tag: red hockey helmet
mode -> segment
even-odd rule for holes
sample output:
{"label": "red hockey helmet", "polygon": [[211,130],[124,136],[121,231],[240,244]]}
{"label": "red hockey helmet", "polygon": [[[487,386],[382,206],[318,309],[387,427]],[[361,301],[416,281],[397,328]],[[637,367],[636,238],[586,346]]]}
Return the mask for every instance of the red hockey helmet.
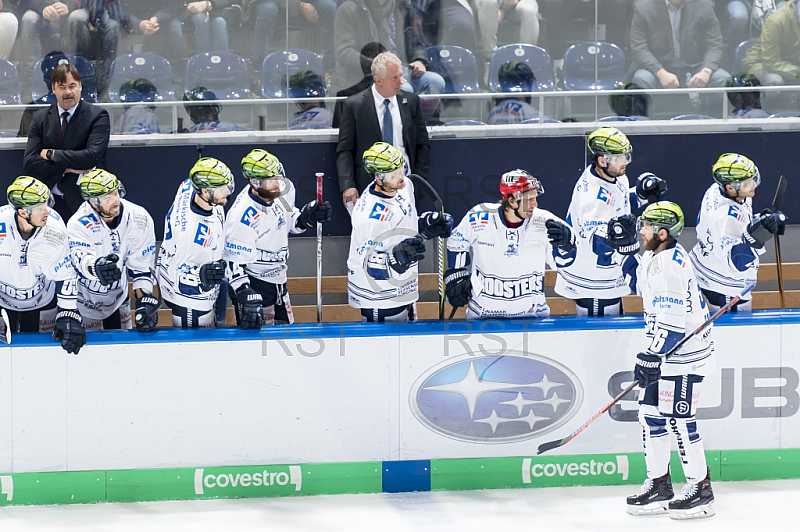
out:
{"label": "red hockey helmet", "polygon": [[517,169],[506,173],[501,176],[499,189],[504,199],[510,196],[520,197],[517,195],[528,191],[535,190],[538,196],[544,194],[544,188],[540,181],[525,170]]}

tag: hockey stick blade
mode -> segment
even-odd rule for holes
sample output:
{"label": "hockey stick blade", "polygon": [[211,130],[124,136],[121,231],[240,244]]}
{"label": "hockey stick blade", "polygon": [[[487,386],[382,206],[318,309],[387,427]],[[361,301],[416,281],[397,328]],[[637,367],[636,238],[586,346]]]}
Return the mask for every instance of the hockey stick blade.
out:
{"label": "hockey stick blade", "polygon": [[0,336],[0,341],[7,344],[11,344],[11,327],[10,323],[9,318],[5,309],[0,307],[0,315],[5,326],[5,333]]}
{"label": "hockey stick blade", "polygon": [[[638,386],[638,382],[634,381],[608,403],[590,419],[579,428],[567,437],[557,440],[546,442],[538,446],[537,455],[539,455],[567,444],[580,434],[586,428],[630,392]],[[666,360],[691,339],[711,325],[717,318],[726,312],[731,308],[754,288],[756,284],[750,284],[741,292],[722,307],[712,316],[688,335],[681,340],[664,356]]]}

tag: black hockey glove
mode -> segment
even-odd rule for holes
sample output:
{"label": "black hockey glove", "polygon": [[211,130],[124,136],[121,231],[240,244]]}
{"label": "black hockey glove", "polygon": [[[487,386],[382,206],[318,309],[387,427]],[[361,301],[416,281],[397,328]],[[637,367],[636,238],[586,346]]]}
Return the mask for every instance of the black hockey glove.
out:
{"label": "black hockey glove", "polygon": [[552,246],[556,247],[563,251],[568,253],[575,249],[575,239],[569,227],[565,224],[556,220],[550,219],[545,222],[548,238]]}
{"label": "black hockey glove", "polygon": [[96,259],[93,264],[89,265],[88,268],[89,272],[97,277],[103,286],[108,286],[121,279],[122,272],[117,265],[119,259],[118,255],[112,253],[106,256]]}
{"label": "black hockey glove", "polygon": [[416,236],[405,239],[394,246],[388,253],[388,265],[399,274],[403,274],[415,263],[424,258],[425,245],[420,237]]}
{"label": "black hockey glove", "polygon": [[327,201],[320,204],[315,199],[304,206],[295,226],[299,229],[312,229],[316,224],[318,222],[323,224],[329,222],[331,218],[331,204]]}
{"label": "black hockey glove", "polygon": [[419,216],[418,221],[418,232],[427,240],[437,237],[446,238],[450,236],[453,226],[453,219],[451,215],[445,212],[443,217],[441,212],[428,211]]}
{"label": "black hockey glove", "polygon": [[467,305],[471,297],[472,288],[471,281],[471,275],[469,271],[462,268],[450,269],[446,271],[444,280],[446,287],[445,288],[447,299],[453,307],[459,307]]}
{"label": "black hockey glove", "polygon": [[636,186],[636,195],[643,201],[650,203],[657,201],[666,193],[668,189],[666,181],[663,179],[650,172],[646,172],[638,176]]}
{"label": "black hockey glove", "polygon": [[58,307],[53,335],[54,340],[61,343],[62,348],[68,353],[77,355],[82,347],[86,342],[86,334],[82,324],[82,319],[79,313],[75,310],[66,310]]}
{"label": "black hockey glove", "polygon": [[662,361],[660,356],[649,354],[641,351],[637,356],[636,364],[634,370],[634,377],[640,387],[645,388],[649,385],[657,382],[661,377],[661,365]]}
{"label": "black hockey glove", "polygon": [[160,306],[160,300],[151,295],[145,295],[135,300],[134,306],[135,308],[134,321],[136,329],[140,332],[149,332],[154,330],[158,322],[158,310]]}
{"label": "black hockey glove", "polygon": [[764,245],[774,235],[783,235],[785,231],[785,227],[787,218],[781,211],[775,212],[768,208],[755,216],[743,233],[743,242],[753,248],[762,249]]}
{"label": "black hockey glove", "polygon": [[250,285],[245,282],[235,293],[238,309],[240,311],[239,322],[240,329],[259,329],[263,324],[263,300],[261,294],[252,289]]}
{"label": "black hockey glove", "polygon": [[220,259],[220,260],[204,264],[200,268],[199,272],[201,289],[206,292],[211,291],[216,286],[220,284],[226,273],[226,264],[224,260]]}
{"label": "black hockey glove", "polygon": [[607,238],[609,245],[622,255],[632,255],[637,253],[640,248],[637,231],[637,225],[635,217],[629,214],[609,219],[607,230]]}

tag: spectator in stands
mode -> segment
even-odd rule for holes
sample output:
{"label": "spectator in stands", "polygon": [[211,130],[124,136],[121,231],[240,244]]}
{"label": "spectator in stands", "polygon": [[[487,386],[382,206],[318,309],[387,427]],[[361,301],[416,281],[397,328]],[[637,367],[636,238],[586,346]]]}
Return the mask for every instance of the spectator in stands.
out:
{"label": "spectator in stands", "polygon": [[720,67],[724,52],[719,25],[710,0],[637,0],[634,5],[630,42],[633,58],[630,71],[633,75],[633,82],[645,89],[688,87],[723,87],[730,74]]}
{"label": "spectator in stands", "polygon": [[0,0],[0,58],[4,59],[8,59],[12,50],[17,36],[20,4],[20,0]]}
{"label": "spectator in stands", "polygon": [[411,9],[411,24],[410,29],[418,39],[422,39],[425,45],[456,45],[473,51],[478,50],[476,24],[472,5],[469,0],[410,0]]}
{"label": "spectator in stands", "polygon": [[764,86],[797,85],[800,81],[800,0],[790,0],[771,15],[764,25],[759,39],[748,51],[742,63],[742,70],[754,74]]}
{"label": "spectator in stands", "polygon": [[497,32],[499,23],[505,20],[513,20],[519,23],[520,29],[518,43],[537,45],[539,34],[539,8],[536,0],[476,0],[477,15],[481,32],[482,46],[486,62],[490,60],[493,52],[497,47]]}
{"label": "spectator in stands", "polygon": [[181,130],[180,133],[196,133],[242,131],[250,131],[250,129],[239,126],[231,122],[219,120],[219,114],[221,110],[216,94],[205,87],[199,86],[184,94],[185,108],[193,124],[188,130]]}
{"label": "spectator in stands", "polygon": [[227,22],[224,17],[217,15],[220,10],[233,5],[233,0],[199,0],[197,1],[186,1],[182,16],[188,27],[194,30],[195,46],[196,52],[225,51],[229,50]]}
{"label": "spectator in stands", "polygon": [[119,89],[120,100],[125,103],[131,103],[117,119],[112,130],[113,134],[127,134],[131,135],[160,133],[155,107],[146,104],[157,100],[157,88],[146,78],[135,78],[125,82]]}
{"label": "spectator in stands", "polygon": [[753,1],[743,0],[715,0],[714,5],[715,12],[720,23],[721,29],[724,36],[724,42],[728,51],[731,56],[733,51],[738,44],[750,38],[750,6]]}
{"label": "spectator in stands", "polygon": [[[727,96],[734,109],[728,118],[766,118],[770,115],[761,109],[761,92],[757,90],[750,92],[727,92]],[[761,85],[759,79],[754,75],[747,73],[740,73],[728,79],[726,86],[730,88],[737,87],[757,87]]]}
{"label": "spectator in stands", "polygon": [[619,87],[621,94],[615,94],[609,95],[609,105],[617,117],[622,121],[649,120],[648,109],[652,102],[652,98],[648,94],[638,93],[622,93],[624,91],[641,90],[641,87],[632,82],[628,82]]}
{"label": "spectator in stands", "polygon": [[70,37],[71,41],[68,50],[84,57],[90,57],[92,52],[92,40],[90,26],[95,28],[100,35],[101,45],[98,59],[96,62],[98,95],[105,95],[109,79],[111,64],[116,57],[120,30],[120,23],[124,18],[121,6],[121,0],[84,0],[82,8],[72,11],[68,16]]}
{"label": "spectator in stands", "polygon": [[[503,124],[517,124],[530,119],[539,118],[540,114],[538,110],[530,105],[531,96],[516,96],[510,95],[504,98],[497,98],[497,105],[490,111],[487,121],[490,125]],[[515,93],[532,91],[535,81],[535,77],[529,65],[522,61],[514,61],[501,64],[498,76],[502,92]]]}
{"label": "spectator in stands", "polygon": [[366,44],[372,42],[379,42],[395,55],[405,59],[406,64],[403,68],[404,83],[403,88],[405,92],[438,94],[444,91],[445,81],[439,74],[427,71],[427,52],[422,42],[410,31],[408,41],[403,30],[410,22],[409,13],[405,5],[397,0],[345,0],[336,12],[334,30],[336,57],[334,83],[337,88],[349,87],[363,79],[363,75],[360,49]]}
{"label": "spectator in stands", "polygon": [[291,76],[288,83],[290,98],[311,98],[297,104],[300,109],[294,116],[288,129],[323,129],[332,127],[333,115],[325,106],[325,102],[320,99],[326,96],[324,81],[318,74],[309,70],[303,70]]}
{"label": "spectator in stands", "polygon": [[253,37],[253,53],[252,66],[256,79],[260,80],[260,75],[263,62],[272,47],[284,48],[283,44],[274,42],[272,38],[277,25],[285,26],[288,12],[288,24],[294,26],[302,26],[311,28],[315,43],[315,51],[323,56],[323,63],[327,73],[333,72],[334,63],[334,20],[337,7],[335,0],[248,0],[247,5],[249,16],[254,22]]}
{"label": "spectator in stands", "polygon": [[79,176],[96,167],[104,167],[104,159],[109,140],[110,130],[109,116],[106,110],[81,100],[81,75],[73,64],[61,64],[54,69],[51,78],[52,88],[58,102],[35,113],[31,122],[23,163],[26,174],[35,177],[45,183],[52,190],[55,200],[55,210],[67,221],[83,202],[77,183]]}
{"label": "spectator in stands", "polygon": [[124,0],[123,6],[126,16],[126,25],[129,31],[144,34],[144,50],[156,53],[168,59],[172,66],[173,72],[180,72],[184,54],[184,48],[183,31],[180,16],[184,7],[183,0]]}

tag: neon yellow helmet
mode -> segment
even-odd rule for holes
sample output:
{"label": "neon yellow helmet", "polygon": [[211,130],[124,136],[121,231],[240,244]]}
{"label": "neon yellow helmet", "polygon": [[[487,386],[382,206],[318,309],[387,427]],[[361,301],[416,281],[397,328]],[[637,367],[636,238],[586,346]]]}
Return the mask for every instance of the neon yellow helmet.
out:
{"label": "neon yellow helmet", "polygon": [[623,154],[628,156],[628,162],[632,161],[632,146],[626,135],[616,128],[607,126],[603,126],[598,128],[589,135],[587,141],[587,150],[592,159],[596,160],[599,155],[614,155]]}
{"label": "neon yellow helmet", "polygon": [[755,164],[748,158],[742,155],[734,153],[725,153],[718,158],[712,169],[714,181],[724,190],[726,185],[730,185],[738,192],[740,185],[747,180],[752,179],[757,187],[760,184],[761,180],[759,171]]}
{"label": "neon yellow helmet", "polygon": [[650,204],[646,207],[639,219],[639,226],[646,223],[657,229],[663,228],[667,230],[671,238],[677,238],[681,233],[684,227],[685,221],[684,215],[682,210],[676,203],[668,201],[661,201]]}
{"label": "neon yellow helmet", "polygon": [[28,210],[43,204],[52,207],[54,203],[50,190],[44,183],[33,177],[27,176],[18,176],[7,189],[7,198],[9,203],[18,209],[20,208]]}
{"label": "neon yellow helmet", "polygon": [[190,171],[190,179],[194,189],[198,191],[202,189],[213,189],[225,187],[233,189],[233,175],[229,168],[221,161],[215,158],[205,157],[198,160],[194,165]]}
{"label": "neon yellow helmet", "polygon": [[246,179],[259,180],[274,178],[285,178],[285,172],[282,164],[276,156],[263,149],[254,149],[242,159],[241,164],[243,174]]}
{"label": "neon yellow helmet", "polygon": [[115,190],[119,190],[120,197],[123,197],[125,193],[124,187],[115,175],[103,169],[96,168],[88,173],[80,179],[78,183],[81,195],[86,200],[97,199],[111,193]]}
{"label": "neon yellow helmet", "polygon": [[368,172],[374,176],[379,174],[381,175],[389,173],[403,166],[403,158],[402,154],[397,148],[390,144],[383,142],[378,142],[364,152],[363,157],[363,165]]}

